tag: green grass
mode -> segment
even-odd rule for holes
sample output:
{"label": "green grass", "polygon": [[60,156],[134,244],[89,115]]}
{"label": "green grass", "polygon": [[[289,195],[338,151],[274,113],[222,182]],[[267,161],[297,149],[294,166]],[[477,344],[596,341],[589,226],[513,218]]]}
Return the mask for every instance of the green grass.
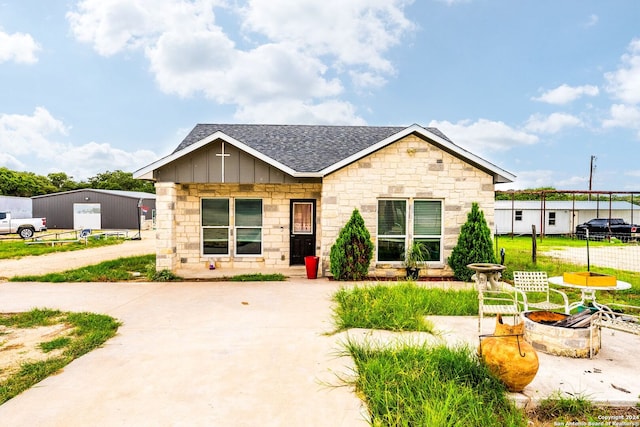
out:
{"label": "green grass", "polygon": [[603,422],[597,417],[606,413],[606,409],[595,405],[587,398],[579,395],[569,398],[563,397],[558,393],[555,394],[541,401],[535,409],[536,418],[541,421],[552,421],[558,425],[568,425],[570,423],[587,422]]}
{"label": "green grass", "polygon": [[240,282],[244,282],[259,281],[259,282],[266,281],[284,281],[288,278],[281,274],[264,274],[258,273],[256,274],[245,274],[233,276],[228,281]]}
{"label": "green grass", "polygon": [[[561,237],[548,237],[536,239],[537,251],[536,264],[532,260],[532,237],[516,237],[498,236],[496,240],[496,247],[505,249],[506,254],[505,261],[507,268],[503,273],[503,278],[510,281],[513,276],[513,271],[520,270],[546,271],[549,276],[561,276],[564,272],[579,271],[586,271],[586,241]],[[640,306],[640,272],[625,271],[591,265],[592,272],[614,275],[620,280],[626,281],[632,284],[632,288],[624,291],[598,291],[598,301],[604,303],[616,303]],[[576,264],[541,254],[550,250],[566,248],[567,247],[585,247],[585,264]],[[562,288],[561,290],[567,294],[570,301],[580,300],[580,291],[576,289]],[[589,242],[590,247],[600,247],[625,246],[621,243],[599,242]]]}
{"label": "green grass", "polygon": [[355,362],[357,377],[352,384],[366,402],[372,426],[524,426],[527,417],[507,399],[504,385],[489,373],[485,365],[478,362],[473,350],[464,347],[452,349],[446,347],[406,346],[390,349],[377,349],[348,342],[345,349]]}
{"label": "green grass", "polygon": [[48,244],[27,244],[21,240],[16,240],[0,239],[0,259],[10,259],[21,258],[27,256],[35,256],[58,252],[64,252],[82,250],[90,248],[121,244],[125,239],[112,237],[113,238],[95,239],[88,239],[86,245],[84,241],[52,245]]}
{"label": "green grass", "polygon": [[0,384],[0,405],[47,377],[57,372],[73,360],[100,346],[107,340],[115,335],[120,324],[117,320],[105,315],[89,313],[64,313],[57,310],[43,309],[35,309],[27,313],[0,315],[0,324],[13,327],[24,328],[49,325],[59,323],[68,323],[73,329],[67,340],[61,339],[42,343],[43,347],[65,348],[61,356],[55,357],[42,361],[24,363],[19,371]]}
{"label": "green grass", "polygon": [[334,295],[333,299],[337,304],[334,309],[334,319],[338,331],[354,328],[385,329],[395,331],[404,331],[408,330],[432,332],[434,326],[423,317],[427,315],[473,315],[478,313],[477,291],[471,290],[449,291],[423,287],[413,282],[402,282],[397,284],[385,284],[358,286],[347,288],[342,288]]}
{"label": "green grass", "polygon": [[155,254],[120,258],[81,268],[57,273],[52,273],[44,275],[37,275],[17,276],[10,279],[10,281],[21,282],[52,282],[56,283],[67,282],[111,282],[131,280],[133,278],[132,272],[148,273],[149,265],[155,266]]}

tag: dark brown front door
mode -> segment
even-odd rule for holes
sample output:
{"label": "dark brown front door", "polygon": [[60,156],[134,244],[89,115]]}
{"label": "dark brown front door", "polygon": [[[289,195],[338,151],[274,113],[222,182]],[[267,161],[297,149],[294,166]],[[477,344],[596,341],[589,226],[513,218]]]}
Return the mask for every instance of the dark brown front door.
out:
{"label": "dark brown front door", "polygon": [[290,265],[304,265],[304,256],[316,255],[315,251],[316,241],[316,200],[312,199],[292,199],[290,202]]}

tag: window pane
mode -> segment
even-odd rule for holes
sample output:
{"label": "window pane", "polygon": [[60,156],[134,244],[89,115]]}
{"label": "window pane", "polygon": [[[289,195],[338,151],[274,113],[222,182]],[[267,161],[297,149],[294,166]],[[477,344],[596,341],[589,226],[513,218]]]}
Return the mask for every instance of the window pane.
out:
{"label": "window pane", "polygon": [[236,250],[237,254],[246,255],[260,255],[262,250],[261,248],[262,234],[261,229],[249,228],[244,228],[240,229],[236,229]]}
{"label": "window pane", "polygon": [[378,239],[378,261],[404,261],[405,245],[405,238],[385,238],[383,237]]}
{"label": "window pane", "polygon": [[418,238],[414,240],[423,244],[426,249],[426,253],[423,253],[425,261],[440,261],[440,248],[441,244],[440,239]]}
{"label": "window pane", "polygon": [[236,226],[250,227],[251,226],[262,226],[262,200],[258,199],[236,199],[235,206],[236,215],[235,222]]}
{"label": "window pane", "polygon": [[304,202],[305,203],[301,203],[293,202],[293,232],[299,234],[313,234],[313,204]]}
{"label": "window pane", "polygon": [[378,235],[406,235],[406,202],[402,200],[379,200],[378,205]]}
{"label": "window pane", "polygon": [[203,253],[210,255],[227,255],[229,251],[228,228],[205,228],[203,231]]}
{"label": "window pane", "polygon": [[229,226],[229,199],[202,199],[202,226]]}
{"label": "window pane", "polygon": [[441,235],[441,201],[414,201],[414,235]]}

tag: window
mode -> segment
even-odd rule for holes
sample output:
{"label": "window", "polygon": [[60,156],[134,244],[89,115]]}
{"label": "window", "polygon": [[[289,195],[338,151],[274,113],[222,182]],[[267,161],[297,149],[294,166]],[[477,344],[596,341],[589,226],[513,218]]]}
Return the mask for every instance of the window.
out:
{"label": "window", "polygon": [[229,199],[202,199],[201,204],[202,238],[202,252],[206,255],[229,255]]}
{"label": "window", "polygon": [[404,258],[406,239],[406,206],[407,202],[403,200],[379,200],[378,205],[378,261],[402,261]]}
{"label": "window", "polygon": [[522,221],[523,213],[523,211],[521,210],[516,210],[515,213],[515,221]]}
{"label": "window", "polygon": [[441,201],[436,201],[416,200],[414,203],[414,221],[413,240],[419,242],[423,243],[427,253],[423,254],[427,261],[440,261],[440,246],[442,225],[441,224]]}
{"label": "window", "polygon": [[313,203],[309,202],[293,202],[293,234],[313,234]]}
{"label": "window", "polygon": [[260,255],[262,252],[262,200],[258,199],[236,199],[235,204],[235,219],[236,241],[235,243],[237,255]]}
{"label": "window", "polygon": [[548,222],[548,226],[549,224],[551,226],[556,224],[556,212],[549,212]]}
{"label": "window", "polygon": [[[430,261],[440,261],[441,257],[442,225],[442,201],[418,200],[412,202],[405,200],[378,200],[378,209],[377,260],[381,262],[404,261],[405,248],[413,241],[424,243],[427,252],[424,257]],[[408,222],[408,209],[412,209],[413,223]]]}

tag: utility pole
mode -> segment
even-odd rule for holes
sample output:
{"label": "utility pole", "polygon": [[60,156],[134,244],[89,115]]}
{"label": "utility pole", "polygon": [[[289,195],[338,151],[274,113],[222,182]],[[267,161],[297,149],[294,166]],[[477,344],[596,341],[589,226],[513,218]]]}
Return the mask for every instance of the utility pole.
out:
{"label": "utility pole", "polygon": [[590,162],[590,166],[589,185],[589,191],[588,200],[591,201],[591,194],[592,188],[593,176],[595,169],[595,164],[596,156],[592,155],[591,154]]}

